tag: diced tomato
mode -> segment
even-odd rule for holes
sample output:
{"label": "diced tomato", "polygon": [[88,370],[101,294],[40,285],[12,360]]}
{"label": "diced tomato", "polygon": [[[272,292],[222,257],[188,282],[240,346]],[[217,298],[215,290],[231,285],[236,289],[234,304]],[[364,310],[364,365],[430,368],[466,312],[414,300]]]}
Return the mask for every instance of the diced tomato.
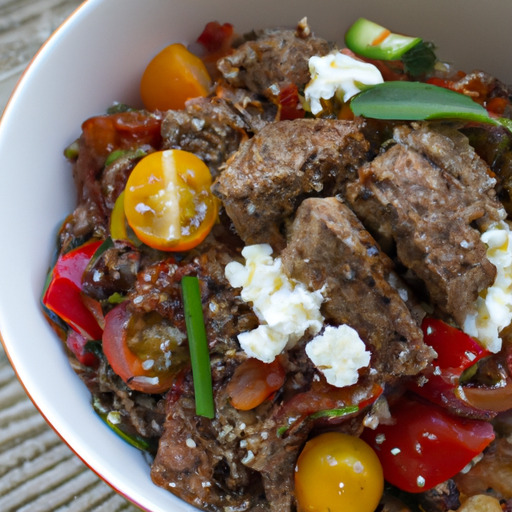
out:
{"label": "diced tomato", "polygon": [[454,82],[450,80],[437,77],[431,77],[433,78],[429,78],[426,82],[430,84],[449,89],[452,89],[453,87]]}
{"label": "diced tomato", "polygon": [[500,97],[494,97],[487,100],[485,106],[489,113],[494,115],[499,116],[503,115],[504,111],[505,111],[506,107],[510,105],[510,101],[506,98]]}
{"label": "diced tomato", "polygon": [[197,39],[197,42],[202,45],[205,51],[201,58],[210,74],[214,78],[220,77],[220,73],[216,65],[217,61],[221,58],[232,53],[232,45],[236,36],[233,25],[229,23],[220,24],[217,20],[207,23],[203,31]]}
{"label": "diced tomato", "polygon": [[382,464],[385,478],[388,482],[407,492],[416,493],[428,490],[452,477],[463,469],[471,460],[485,449],[495,437],[492,425],[485,421],[463,418],[452,415],[445,409],[437,405],[408,397],[404,397],[390,407],[393,424],[380,424],[375,430],[365,429],[361,437],[374,448]]}
{"label": "diced tomato", "polygon": [[158,116],[141,111],[128,111],[114,114],[97,116],[87,119],[82,125],[82,136],[86,145],[94,151],[96,155],[105,158],[114,150],[123,150],[134,149],[146,144],[156,148],[160,147],[161,137],[160,130],[161,120]]}
{"label": "diced tomato", "polygon": [[305,117],[305,112],[301,105],[297,86],[294,84],[289,84],[280,88],[278,98],[279,114],[280,120],[291,120]]}
{"label": "diced tomato", "polygon": [[250,358],[239,365],[235,371],[227,387],[227,393],[233,406],[240,410],[249,410],[254,408],[261,404],[284,384],[285,376],[285,372],[277,358],[271,363],[264,363],[254,358]]}
{"label": "diced tomato", "polygon": [[277,422],[289,433],[300,426],[305,420],[313,418],[315,422],[321,425],[325,423],[332,425],[346,420],[346,414],[329,414],[329,411],[343,411],[347,409],[353,409],[352,414],[357,414],[362,410],[374,403],[383,392],[381,385],[375,382],[359,383],[353,386],[338,388],[327,383],[322,375],[318,380],[314,380],[310,390],[296,394],[284,403],[278,415]]}
{"label": "diced tomato", "polygon": [[82,295],[82,277],[87,266],[96,251],[102,243],[101,241],[93,241],[78,247],[59,257],[52,271],[51,279],[43,296],[43,304],[57,315],[67,324],[87,339],[92,340],[98,340],[102,338],[101,315],[101,308],[99,304],[93,305],[94,299],[88,298],[86,303]]}
{"label": "diced tomato", "polygon": [[203,31],[197,39],[197,42],[201,44],[209,53],[215,53],[230,48],[234,33],[234,28],[232,24],[228,23],[221,24],[217,21],[212,21],[207,23]]}

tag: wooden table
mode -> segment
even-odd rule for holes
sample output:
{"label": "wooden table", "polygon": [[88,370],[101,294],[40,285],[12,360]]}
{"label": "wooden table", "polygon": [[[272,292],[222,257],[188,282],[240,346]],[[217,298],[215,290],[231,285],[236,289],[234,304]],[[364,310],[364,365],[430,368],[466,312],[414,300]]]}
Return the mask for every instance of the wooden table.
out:
{"label": "wooden table", "polygon": [[[0,345],[0,512],[134,512],[140,510],[116,493],[81,462],[53,431],[34,407],[16,377]],[[81,2],[77,0],[0,0],[0,113],[2,112],[19,77],[41,45],[59,25]]]}

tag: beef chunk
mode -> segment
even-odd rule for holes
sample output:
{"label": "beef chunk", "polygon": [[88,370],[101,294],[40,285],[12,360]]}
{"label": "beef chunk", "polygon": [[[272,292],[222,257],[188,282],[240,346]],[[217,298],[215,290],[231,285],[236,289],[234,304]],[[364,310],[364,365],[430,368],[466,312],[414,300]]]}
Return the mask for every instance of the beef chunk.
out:
{"label": "beef chunk", "polygon": [[496,179],[492,174],[487,164],[477,154],[469,142],[467,137],[451,125],[434,123],[413,124],[413,128],[402,124],[394,130],[394,138],[402,144],[419,152],[440,168],[447,172],[460,182],[472,197],[483,205],[485,214],[479,221],[483,228],[490,222],[502,219],[505,215],[503,207],[496,198]]}
{"label": "beef chunk", "polygon": [[418,495],[418,499],[422,510],[428,510],[431,512],[447,512],[457,510],[460,506],[460,493],[454,481],[450,479],[425,492]]}
{"label": "beef chunk", "polygon": [[171,110],[166,113],[162,123],[163,146],[167,149],[181,149],[194,153],[208,165],[213,176],[217,175],[219,168],[225,161],[238,147],[241,141],[247,137],[246,130],[247,126],[241,117],[228,102],[220,98],[199,98],[187,103],[185,110]]}
{"label": "beef chunk", "polygon": [[281,512],[291,511],[294,502],[293,491],[293,468],[300,449],[306,440],[311,427],[307,421],[292,435],[282,438],[278,436],[277,414],[280,409],[279,404],[268,400],[250,411],[241,411],[231,407],[224,384],[233,373],[234,369],[245,356],[240,353],[229,358],[212,359],[212,378],[214,385],[216,415],[212,421],[196,416],[191,375],[187,376],[179,392],[179,399],[172,400],[173,393],[168,395],[168,411],[158,452],[150,472],[155,483],[170,490],[193,505],[214,511],[230,509],[255,511],[262,510]]}
{"label": "beef chunk", "polygon": [[347,180],[356,178],[356,169],[366,160],[369,144],[361,132],[361,122],[300,119],[293,121],[282,121],[268,125],[251,139],[243,144],[228,162],[226,168],[213,186],[213,191],[221,200],[239,235],[247,244],[258,243],[269,243],[275,248],[284,246],[284,238],[281,232],[284,223],[294,212],[304,197],[325,194],[334,195],[343,189]]}
{"label": "beef chunk", "polygon": [[323,305],[323,313],[327,320],[337,324],[347,324],[354,328],[372,351],[372,365],[379,373],[380,379],[404,375],[413,375],[422,370],[433,357],[433,353],[423,342],[422,332],[402,298],[406,287],[400,290],[395,287],[398,279],[393,273],[393,266],[390,259],[383,254],[374,240],[350,209],[336,198],[308,198],[299,207],[288,237],[289,242],[281,255],[285,272],[314,290],[322,289],[326,300]]}
{"label": "beef chunk", "polygon": [[470,496],[476,494],[489,492],[501,499],[512,499],[512,444],[510,441],[510,429],[506,435],[498,434],[496,438],[484,453],[483,458],[471,468],[468,472],[460,473],[454,477],[458,487],[463,494]]}
{"label": "beef chunk", "polygon": [[306,22],[302,21],[296,30],[278,29],[268,29],[256,32],[254,40],[246,41],[232,53],[218,62],[218,68],[226,81],[233,86],[244,88],[269,98],[276,96],[280,86],[292,83],[301,86],[305,85],[310,79],[308,62],[310,57],[316,55],[326,55],[332,47],[326,40],[313,36]]}
{"label": "beef chunk", "polygon": [[348,186],[347,199],[359,217],[371,229],[379,240],[383,237],[385,245],[395,243],[398,260],[424,283],[432,302],[442,311],[451,316],[462,326],[467,313],[473,310],[478,293],[492,284],[495,278],[496,270],[486,257],[486,249],[477,230],[471,227],[471,222],[482,217],[485,212],[485,204],[477,199],[451,175],[438,168],[417,151],[399,145],[394,146],[359,170],[359,180]]}
{"label": "beef chunk", "polygon": [[[178,400],[169,399],[166,419],[157,454],[151,469],[151,477],[156,484],[169,490],[196,507],[211,511],[221,511],[229,507],[234,510],[257,510],[263,499],[263,494],[261,479],[241,462],[246,452],[240,445],[245,425],[249,425],[255,421],[254,412],[239,412],[229,405],[225,395],[222,401],[216,400],[217,418],[211,421],[195,414],[195,403],[191,376],[189,375],[182,386]],[[213,377],[217,373],[213,362]],[[220,360],[217,365],[225,365]]]}

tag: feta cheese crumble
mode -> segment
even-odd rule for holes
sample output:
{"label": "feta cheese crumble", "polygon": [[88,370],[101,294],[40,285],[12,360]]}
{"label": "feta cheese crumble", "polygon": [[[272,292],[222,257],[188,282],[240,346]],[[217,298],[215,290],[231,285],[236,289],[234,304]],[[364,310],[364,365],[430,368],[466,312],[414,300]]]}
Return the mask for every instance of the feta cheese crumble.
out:
{"label": "feta cheese crumble", "polygon": [[[244,265],[237,262],[230,262],[225,269],[225,274],[231,286],[242,289],[241,298],[246,302],[251,302],[254,311],[261,323],[256,329],[238,335],[239,343],[248,356],[256,358],[266,363],[272,362],[282,351],[293,347],[306,332],[312,335],[320,334],[324,320],[319,308],[324,300],[321,291],[311,292],[301,283],[289,278],[282,270],[281,258],[272,259],[272,247],[267,244],[258,244],[244,247],[242,254],[246,261]],[[371,355],[355,330],[347,325],[342,325],[337,327],[327,326],[322,334],[317,335],[305,347],[306,354],[323,374],[331,385],[342,387],[354,384],[358,381],[358,369],[369,365]]]}
{"label": "feta cheese crumble", "polygon": [[342,387],[355,384],[358,380],[359,375],[358,370],[369,365],[371,354],[367,351],[364,343],[354,329],[347,325],[341,325],[337,327],[327,326],[322,335],[317,336],[306,345],[306,353],[311,360],[324,374],[328,383],[337,387]]}
{"label": "feta cheese crumble", "polygon": [[323,110],[321,99],[328,100],[336,96],[341,102],[345,102],[360,91],[363,86],[374,85],[384,82],[383,78],[377,67],[372,64],[366,63],[345,54],[336,51],[323,56],[312,56],[309,61],[309,67],[311,78],[305,89],[305,100],[309,105],[312,113],[317,114]]}
{"label": "feta cheese crumble", "polygon": [[468,315],[465,320],[463,329],[466,333],[480,341],[485,348],[494,353],[501,351],[502,341],[499,336],[500,331],[511,323],[512,319],[512,233],[508,224],[503,220],[492,225],[481,235],[481,239],[487,246],[487,258],[496,268],[497,272],[495,280],[492,286],[481,292],[476,304],[476,312]]}
{"label": "feta cheese crumble", "polygon": [[314,335],[322,329],[323,317],[319,311],[323,300],[321,292],[309,292],[304,285],[288,278],[282,270],[281,258],[272,259],[272,247],[267,244],[258,244],[244,247],[242,255],[246,260],[245,266],[237,262],[230,262],[225,269],[225,275],[232,287],[242,287],[241,298],[246,302],[251,302],[254,311],[261,323],[259,327],[251,331],[240,334],[238,338],[241,346],[248,355],[267,363],[271,362],[286,348],[291,348],[307,332]]}

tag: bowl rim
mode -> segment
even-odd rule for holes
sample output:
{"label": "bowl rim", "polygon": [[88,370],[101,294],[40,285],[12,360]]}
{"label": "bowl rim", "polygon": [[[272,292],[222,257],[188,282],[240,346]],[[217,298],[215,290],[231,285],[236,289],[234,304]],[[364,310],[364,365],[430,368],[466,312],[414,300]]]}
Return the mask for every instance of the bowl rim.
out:
{"label": "bowl rim", "polygon": [[[4,331],[3,312],[0,310],[0,340],[4,348],[7,357],[20,383],[36,408],[50,426],[62,440],[84,464],[117,492],[138,507],[147,512],[161,512],[165,509],[156,508],[150,503],[131,495],[126,491],[126,487],[113,480],[109,474],[102,471],[101,466],[91,464],[87,455],[82,451],[80,446],[74,445],[73,440],[62,433],[52,417],[52,411],[48,412],[33,394],[33,385],[31,381],[25,381],[25,375],[20,371],[16,360],[16,356],[11,353],[11,341],[8,329]],[[75,21],[83,14],[90,12],[102,4],[101,0],[84,0],[60,25],[40,48],[31,60],[17,81],[0,118],[0,141],[3,130],[14,110],[22,90],[29,79],[33,71],[57,43],[66,37],[67,31],[71,29]],[[162,491],[176,499],[174,504],[178,504],[185,510],[197,510],[184,502],[167,491]],[[457,0],[455,4],[462,5],[465,0]],[[169,502],[172,507],[174,499],[170,498]],[[440,0],[433,3],[434,7],[439,4]],[[501,0],[503,5],[510,0]],[[155,492],[158,492],[158,488],[155,484]],[[301,3],[305,5],[306,1]]]}

